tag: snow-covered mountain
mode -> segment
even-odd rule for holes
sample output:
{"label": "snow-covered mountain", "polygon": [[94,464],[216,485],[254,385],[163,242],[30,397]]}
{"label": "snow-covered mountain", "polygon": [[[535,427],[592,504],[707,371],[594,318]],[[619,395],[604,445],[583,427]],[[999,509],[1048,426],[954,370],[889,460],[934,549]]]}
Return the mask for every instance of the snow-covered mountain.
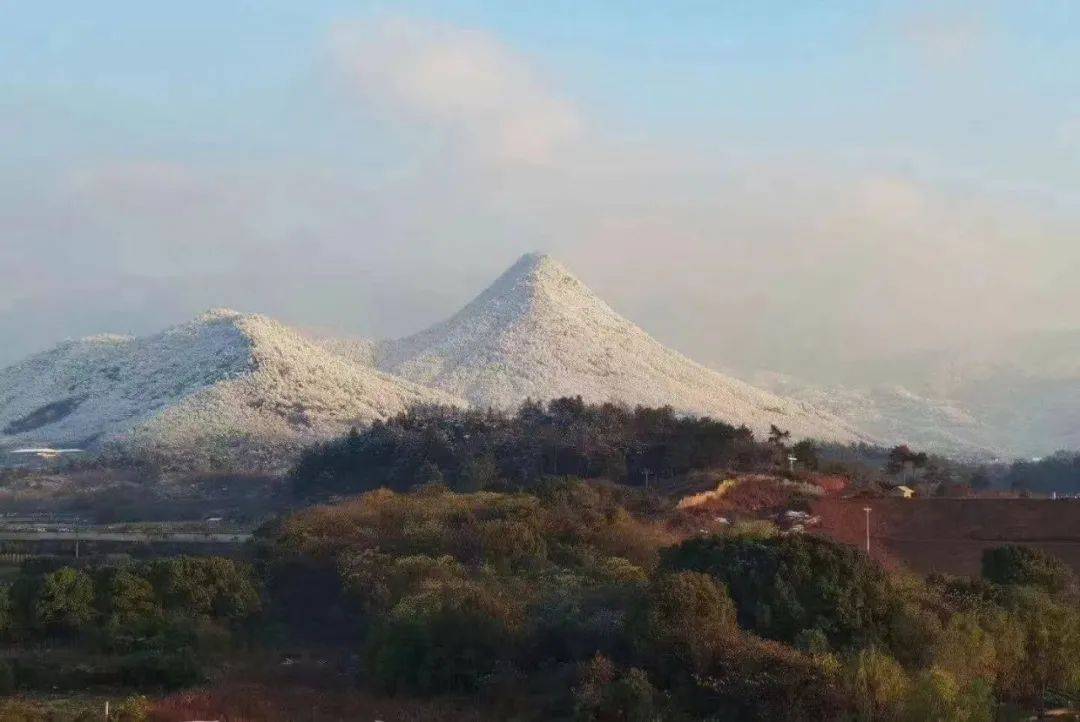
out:
{"label": "snow-covered mountain", "polygon": [[1061,330],[1026,334],[1001,341],[977,343],[854,364],[843,370],[842,377],[819,384],[779,374],[760,372],[752,377],[756,383],[775,392],[803,400],[836,414],[861,430],[884,440],[908,443],[919,448],[960,456],[1030,457],[1047,455],[1061,449],[1080,449],[1080,330]]}
{"label": "snow-covered mountain", "polygon": [[706,415],[732,423],[745,424],[763,434],[772,423],[796,436],[845,441],[865,438],[850,425],[808,403],[790,400],[709,369],[666,347],[612,309],[556,261],[545,255],[528,253],[483,292],[449,319],[413,336],[381,345],[377,362],[382,370],[463,398],[479,406],[512,407],[527,398],[543,400],[566,395],[580,395],[588,401],[671,406],[678,411]]}
{"label": "snow-covered mountain", "polygon": [[219,309],[150,337],[98,336],[66,343],[0,371],[0,447],[42,443],[87,446],[198,464],[243,460],[270,464],[304,443],[342,433],[352,426],[388,417],[416,403],[464,404],[451,395],[387,375],[358,360],[363,355],[337,353],[333,344],[316,342],[266,317]]}
{"label": "snow-covered mountain", "polygon": [[829,412],[884,443],[893,444],[905,443],[915,448],[962,458],[979,459],[991,458],[1008,452],[994,439],[994,429],[958,402],[920,394],[902,386],[886,384],[863,387],[815,384],[786,375],[773,372],[760,372],[751,377],[755,383],[774,392],[804,401]]}

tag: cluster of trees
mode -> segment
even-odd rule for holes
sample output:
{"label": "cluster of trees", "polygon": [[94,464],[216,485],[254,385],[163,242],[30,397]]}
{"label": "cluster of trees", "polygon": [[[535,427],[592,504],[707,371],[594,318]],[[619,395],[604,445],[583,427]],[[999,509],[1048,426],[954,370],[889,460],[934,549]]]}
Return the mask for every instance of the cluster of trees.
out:
{"label": "cluster of trees", "polygon": [[1020,491],[1028,491],[1049,494],[1055,492],[1062,494],[1071,494],[1080,493],[1080,454],[1063,451],[1038,460],[1018,460],[1011,465],[1005,473],[1001,481],[1003,487]]}
{"label": "cluster of trees", "polygon": [[[527,401],[513,414],[442,407],[417,407],[385,422],[305,451],[292,473],[295,492],[302,496],[360,492],[383,487],[401,491],[423,483],[443,483],[456,491],[528,486],[551,474],[592,478],[599,477],[636,485],[697,469],[713,467],[749,468],[773,462],[777,448],[785,448],[783,431],[770,443],[755,442],[752,431],[709,419],[679,416],[669,408],[629,408],[614,404],[587,404],[579,397],[556,399],[545,405]],[[808,459],[813,458],[813,446],[803,443],[798,452]]]}
{"label": "cluster of trees", "polygon": [[170,686],[189,684],[201,678],[201,668],[209,656],[232,646],[238,633],[246,637],[262,606],[261,584],[250,566],[220,557],[180,557],[118,566],[73,567],[32,560],[24,565],[10,587],[0,587],[0,639],[23,650],[56,647],[80,650],[87,657],[105,660],[99,668],[84,664],[77,674],[63,676],[46,655],[31,654],[13,655],[0,661],[0,690],[65,686],[76,688],[92,683],[159,684]]}
{"label": "cluster of trees", "polygon": [[472,694],[507,717],[592,720],[715,719],[808,720],[991,720],[1000,701],[1036,707],[1053,695],[1080,696],[1080,611],[1072,575],[1060,562],[1031,550],[1008,547],[988,553],[981,579],[932,578],[926,581],[888,572],[855,550],[823,539],[777,532],[757,526],[677,542],[663,524],[630,513],[618,488],[548,478],[527,493],[458,493],[433,484],[407,495],[381,489],[334,506],[313,507],[261,531],[259,551],[272,602],[278,614],[321,618],[326,630],[357,651],[363,683],[397,695]]}

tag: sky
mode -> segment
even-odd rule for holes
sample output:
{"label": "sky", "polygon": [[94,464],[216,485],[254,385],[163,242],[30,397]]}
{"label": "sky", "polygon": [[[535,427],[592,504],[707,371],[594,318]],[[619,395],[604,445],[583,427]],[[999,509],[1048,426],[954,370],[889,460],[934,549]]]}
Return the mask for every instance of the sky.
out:
{"label": "sky", "polygon": [[1014,340],[1019,334],[1080,326],[1080,2],[942,2],[388,2],[191,0],[179,3],[0,0],[0,339],[0,365],[74,337],[100,332],[149,333],[218,305],[268,314],[293,324],[376,338],[409,334],[457,309],[525,251],[542,250],[558,258],[611,304],[661,340],[711,366],[743,372],[773,369],[821,377],[846,363],[944,346]]}

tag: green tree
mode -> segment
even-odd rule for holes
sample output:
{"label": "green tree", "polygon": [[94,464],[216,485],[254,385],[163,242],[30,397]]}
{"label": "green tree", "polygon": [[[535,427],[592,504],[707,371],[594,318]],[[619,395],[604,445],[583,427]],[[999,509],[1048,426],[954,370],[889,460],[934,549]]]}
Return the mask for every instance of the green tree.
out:
{"label": "green tree", "polygon": [[482,490],[496,483],[499,479],[499,468],[493,453],[486,453],[472,459],[466,464],[459,487],[463,491],[477,491]]}
{"label": "green tree", "polygon": [[894,658],[874,647],[869,647],[854,653],[846,662],[844,669],[844,678],[846,690],[852,701],[856,720],[863,722],[895,718],[902,708],[908,691],[908,681],[906,672]]}
{"label": "green tree", "polygon": [[667,568],[693,570],[707,573],[724,583],[737,608],[740,625],[766,637],[791,644],[804,630],[817,628],[823,632],[833,647],[887,639],[891,617],[897,613],[903,600],[896,595],[884,570],[851,547],[808,535],[760,537],[719,535],[690,539],[666,551],[662,562]]}
{"label": "green tree", "polygon": [[682,671],[701,673],[712,667],[720,651],[737,631],[735,607],[722,585],[717,584],[709,575],[690,571],[662,574],[650,587],[643,608],[634,622],[640,644],[652,660],[654,666],[670,674]]}
{"label": "green tree", "polygon": [[222,618],[237,621],[257,613],[262,608],[259,590],[250,567],[222,557],[180,557],[155,562],[150,565],[148,573],[157,594],[164,602],[166,608],[187,614]]}
{"label": "green tree", "polygon": [[924,722],[931,720],[938,722],[991,722],[994,718],[994,701],[988,684],[981,680],[967,686],[959,684],[951,674],[938,668],[931,668],[916,676],[904,706],[903,719],[907,722]]}
{"label": "green tree", "polygon": [[819,465],[818,451],[815,443],[812,440],[806,439],[795,443],[792,447],[791,451],[797,462],[807,469],[812,470],[816,470]]}
{"label": "green tree", "polygon": [[583,722],[653,722],[660,719],[657,707],[657,691],[650,682],[647,674],[642,669],[632,668],[621,674],[609,659],[599,654],[582,666],[579,685],[575,690],[575,718]]}
{"label": "green tree", "polygon": [[105,571],[97,583],[98,609],[110,621],[119,625],[136,625],[159,617],[163,611],[158,603],[152,584],[146,579],[127,568],[113,568]]}
{"label": "green tree", "polygon": [[38,626],[57,631],[77,632],[85,629],[95,617],[93,581],[88,574],[67,566],[45,576],[35,603],[35,615]]}
{"label": "green tree", "polygon": [[1074,578],[1070,568],[1062,561],[1036,548],[1014,545],[1007,545],[983,551],[982,559],[982,577],[997,584],[1012,586],[1016,585],[1035,586],[1054,594],[1061,592],[1073,582]]}
{"label": "green tree", "polygon": [[455,582],[410,595],[398,602],[375,631],[369,643],[370,668],[375,680],[388,692],[409,691],[425,694],[453,692],[476,692],[484,676],[491,672],[497,661],[513,656],[515,639],[520,623],[516,610],[501,597],[473,583]]}

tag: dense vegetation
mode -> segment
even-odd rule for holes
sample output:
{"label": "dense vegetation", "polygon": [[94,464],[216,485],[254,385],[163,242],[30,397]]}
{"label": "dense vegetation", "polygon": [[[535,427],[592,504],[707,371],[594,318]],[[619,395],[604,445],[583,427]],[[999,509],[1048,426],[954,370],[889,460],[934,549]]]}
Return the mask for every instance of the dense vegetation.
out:
{"label": "dense vegetation", "polygon": [[1002,480],[1002,485],[1007,488],[1049,494],[1055,492],[1062,494],[1080,494],[1080,454],[1062,451],[1039,460],[1018,460],[1009,467]]}
{"label": "dense vegetation", "polygon": [[260,584],[249,566],[224,558],[180,557],[135,564],[76,567],[28,561],[9,587],[0,587],[0,638],[7,642],[7,652],[0,660],[0,694],[18,690],[80,689],[98,685],[112,685],[177,687],[202,680],[204,666],[219,653],[247,642],[262,603]]}
{"label": "dense vegetation", "polygon": [[579,398],[562,398],[545,405],[526,402],[513,414],[442,407],[420,407],[340,439],[316,446],[303,455],[293,472],[294,488],[302,496],[336,493],[352,493],[379,488],[405,490],[418,484],[437,482],[457,491],[528,486],[549,475],[565,475],[586,478],[603,477],[617,482],[640,484],[697,469],[715,467],[746,468],[773,457],[776,448],[755,441],[750,430],[705,418],[679,417],[669,408],[628,408],[613,404],[586,404]]}
{"label": "dense vegetation", "polygon": [[1080,611],[1071,574],[1044,557],[1006,548],[988,554],[986,579],[916,578],[887,572],[855,550],[822,539],[753,528],[676,540],[666,524],[627,511],[637,492],[552,478],[534,485],[531,493],[455,493],[435,484],[409,494],[376,490],[344,503],[310,509],[264,531],[260,553],[277,613],[302,602],[291,593],[300,582],[324,595],[317,603],[304,596],[309,625],[319,621],[359,653],[361,683],[397,696],[468,695],[508,716],[530,719],[991,720],[1000,702],[1031,706],[1080,694]]}
{"label": "dense vegetation", "polygon": [[292,471],[293,492],[302,498],[316,498],[386,488],[403,491],[424,483],[442,483],[456,491],[525,489],[547,476],[599,478],[636,486],[669,483],[692,471],[721,468],[726,470],[788,472],[791,457],[799,470],[842,474],[861,486],[880,488],[904,483],[938,495],[966,494],[995,488],[1046,492],[1080,491],[1080,463],[1074,455],[1062,453],[1038,462],[1020,461],[1009,464],[985,464],[959,461],[901,446],[890,449],[863,444],[852,445],[820,444],[807,440],[792,443],[787,432],[774,426],[767,438],[756,438],[747,427],[735,427],[712,419],[680,416],[668,408],[626,407],[615,404],[587,404],[579,398],[559,398],[545,405],[527,401],[514,414],[443,407],[417,407],[390,420],[307,449]]}
{"label": "dense vegetation", "polygon": [[[248,562],[188,557],[134,563],[69,565],[31,560],[0,593],[0,692],[109,686],[155,690],[190,686],[248,650],[275,661],[288,650],[316,649],[356,686],[365,705],[384,696],[415,706],[422,719],[437,708],[444,719],[624,721],[683,720],[847,720],[990,722],[1005,704],[1026,710],[1080,698],[1080,599],[1072,570],[1055,558],[1028,548],[1006,546],[986,551],[980,578],[917,577],[885,569],[858,550],[808,534],[780,531],[768,523],[708,523],[655,492],[676,488],[704,470],[746,470],[809,478],[809,469],[843,473],[869,485],[917,479],[921,483],[980,485],[1002,479],[980,477],[984,470],[902,448],[824,447],[791,441],[781,428],[759,441],[749,430],[706,419],[680,418],[669,409],[627,408],[562,399],[543,405],[526,403],[515,414],[423,407],[307,451],[291,474],[294,493],[303,498],[337,498],[276,520],[259,529]],[[772,513],[792,509],[809,483],[767,477],[782,494],[764,505]],[[765,489],[764,481],[729,493],[727,503]],[[127,719],[173,720],[191,717],[158,717],[136,705]],[[0,720],[46,718],[12,710],[0,706]]]}

